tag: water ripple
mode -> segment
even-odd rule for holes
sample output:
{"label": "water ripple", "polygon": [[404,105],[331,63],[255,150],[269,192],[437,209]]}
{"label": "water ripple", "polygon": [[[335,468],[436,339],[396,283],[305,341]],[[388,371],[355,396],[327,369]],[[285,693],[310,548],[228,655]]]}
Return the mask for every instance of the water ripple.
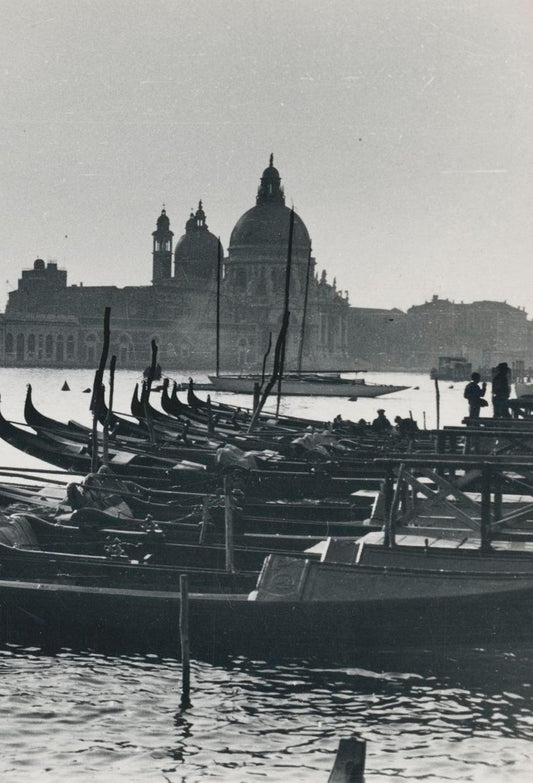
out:
{"label": "water ripple", "polygon": [[408,657],[389,652],[362,658],[356,665],[321,668],[320,661],[288,660],[277,665],[238,657],[215,666],[199,661],[192,662],[192,708],[184,713],[179,711],[180,666],[173,658],[108,656],[63,651],[55,656],[41,655],[37,649],[6,648],[0,651],[0,717],[3,727],[0,779],[5,783],[42,783],[43,778],[59,783],[148,783],[191,783],[208,780],[242,782],[257,779],[312,783],[327,780],[339,738],[356,735],[367,740],[367,783],[396,779],[440,783],[449,780],[521,783],[533,778],[531,666],[533,651],[468,650],[436,655],[422,650]]}

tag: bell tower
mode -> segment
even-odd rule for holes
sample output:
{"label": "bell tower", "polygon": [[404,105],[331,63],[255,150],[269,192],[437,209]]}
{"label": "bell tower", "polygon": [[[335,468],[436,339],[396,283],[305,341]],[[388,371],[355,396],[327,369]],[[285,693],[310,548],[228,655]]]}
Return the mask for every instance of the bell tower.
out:
{"label": "bell tower", "polygon": [[169,219],[164,206],[157,221],[157,229],[152,233],[153,239],[153,254],[152,283],[155,284],[167,281],[171,278],[172,254],[172,243],[173,233],[170,229]]}

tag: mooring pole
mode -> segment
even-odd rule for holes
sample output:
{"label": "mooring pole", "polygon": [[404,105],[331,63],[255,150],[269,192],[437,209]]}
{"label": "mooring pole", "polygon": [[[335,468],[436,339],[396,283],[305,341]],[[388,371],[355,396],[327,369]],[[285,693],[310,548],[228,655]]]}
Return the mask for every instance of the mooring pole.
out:
{"label": "mooring pole", "polygon": [[235,573],[234,558],[234,505],[231,493],[232,483],[229,476],[224,476],[224,493],[225,515],[225,560],[226,572],[231,573]]}
{"label": "mooring pole", "polygon": [[182,671],[182,689],[180,705],[182,709],[186,709],[191,706],[190,699],[190,646],[189,623],[189,605],[188,574],[180,574],[180,616],[179,621],[180,633]]}
{"label": "mooring pole", "polygon": [[440,431],[440,394],[438,378],[434,378],[435,385],[436,407],[436,429]]}
{"label": "mooring pole", "polygon": [[216,300],[216,368],[215,373],[217,377],[219,376],[220,366],[220,295],[221,273],[221,267],[222,247],[219,236],[218,240],[217,251],[217,277]]}
{"label": "mooring pole", "polygon": [[94,404],[92,416],[91,443],[91,472],[94,473],[98,470],[98,432],[97,428],[99,408],[100,404],[97,399]]}
{"label": "mooring pole", "polygon": [[108,405],[103,428],[103,461],[107,466],[109,463],[109,430],[111,422],[113,404],[114,388],[114,377],[116,362],[116,355],[111,355],[109,374],[110,372],[109,387],[109,405]]}
{"label": "mooring pole", "polygon": [[105,307],[104,315],[103,341],[101,354],[98,368],[95,373],[90,406],[90,409],[93,415],[92,423],[91,464],[91,472],[96,472],[98,465],[98,447],[97,426],[103,390],[103,376],[108,354],[110,341],[110,319],[111,307]]}
{"label": "mooring pole", "polygon": [[213,417],[212,412],[211,397],[209,394],[207,397],[207,409],[208,419],[207,432],[210,437],[214,434]]}

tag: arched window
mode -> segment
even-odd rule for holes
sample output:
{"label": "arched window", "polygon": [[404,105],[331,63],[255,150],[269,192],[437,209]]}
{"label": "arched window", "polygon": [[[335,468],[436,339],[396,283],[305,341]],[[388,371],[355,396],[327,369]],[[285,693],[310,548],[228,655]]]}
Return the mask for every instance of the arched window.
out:
{"label": "arched window", "polygon": [[52,358],[53,354],[53,336],[49,334],[46,336],[45,343],[45,354],[46,358]]}
{"label": "arched window", "polygon": [[59,334],[56,339],[56,361],[61,364],[64,360],[64,340],[63,335]]}
{"label": "arched window", "polygon": [[73,335],[68,335],[66,343],[66,352],[67,358],[72,359],[74,356],[74,352],[75,346],[74,339]]}
{"label": "arched window", "polygon": [[18,361],[24,359],[25,335],[19,332],[16,339],[16,357]]}
{"label": "arched window", "polygon": [[33,356],[35,354],[36,344],[36,339],[34,334],[33,333],[28,336],[27,341],[27,348],[28,354]]}
{"label": "arched window", "polygon": [[122,334],[119,339],[118,358],[119,364],[122,366],[127,366],[131,358],[133,350],[133,345],[132,340],[130,335],[126,334]]}
{"label": "arched window", "polygon": [[8,332],[5,337],[5,349],[6,353],[13,353],[14,349],[14,341],[13,334],[9,332]]}
{"label": "arched window", "polygon": [[96,335],[92,333],[88,333],[85,338],[85,357],[88,365],[94,365],[96,358]]}

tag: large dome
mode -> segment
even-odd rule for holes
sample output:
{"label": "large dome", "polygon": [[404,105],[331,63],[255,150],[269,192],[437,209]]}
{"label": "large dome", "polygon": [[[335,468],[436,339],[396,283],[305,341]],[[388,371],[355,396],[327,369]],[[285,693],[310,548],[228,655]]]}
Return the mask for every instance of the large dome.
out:
{"label": "large dome", "polygon": [[[231,234],[229,249],[230,251],[240,248],[247,247],[288,245],[290,218],[290,209],[284,205],[276,204],[269,205],[257,205],[246,212],[238,221]],[[300,217],[295,213],[294,217],[293,240],[293,248],[309,250],[310,238],[306,226]]]}
{"label": "large dome", "polygon": [[[270,156],[270,165],[264,170],[260,183],[256,200],[256,205],[241,216],[232,232],[229,245],[229,253],[235,255],[250,248],[280,250],[288,247],[290,219],[291,210],[285,205],[285,198],[278,170],[273,166],[273,155]],[[310,238],[305,225],[299,216],[294,214],[293,249],[308,252],[310,245]]]}

